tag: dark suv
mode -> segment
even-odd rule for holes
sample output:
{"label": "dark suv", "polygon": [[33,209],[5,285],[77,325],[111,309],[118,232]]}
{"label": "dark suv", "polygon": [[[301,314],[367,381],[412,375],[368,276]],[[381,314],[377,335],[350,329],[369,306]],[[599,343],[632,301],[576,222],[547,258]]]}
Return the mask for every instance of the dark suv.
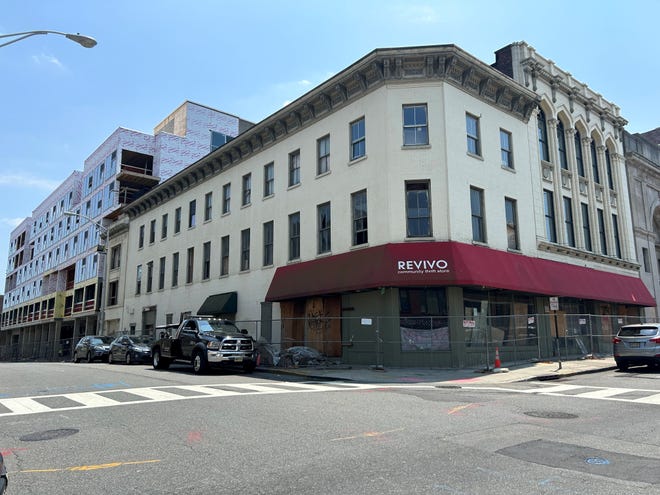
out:
{"label": "dark suv", "polygon": [[78,364],[82,358],[91,363],[96,360],[107,361],[111,343],[113,339],[108,336],[85,336],[76,344],[73,355],[73,361]]}

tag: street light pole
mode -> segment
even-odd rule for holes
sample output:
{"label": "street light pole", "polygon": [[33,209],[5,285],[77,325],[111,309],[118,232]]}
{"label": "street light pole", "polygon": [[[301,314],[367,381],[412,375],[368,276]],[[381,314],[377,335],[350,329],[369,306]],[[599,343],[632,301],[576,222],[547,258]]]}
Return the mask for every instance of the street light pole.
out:
{"label": "street light pole", "polygon": [[1,44],[0,43],[0,48],[17,42],[32,36],[38,35],[55,34],[63,36],[70,40],[75,42],[86,48],[93,48],[97,43],[94,38],[76,33],[76,34],[47,30],[42,30],[40,31],[32,31],[8,34],[0,35],[0,39],[5,38],[17,38]]}
{"label": "street light pole", "polygon": [[94,224],[98,231],[101,243],[97,247],[97,252],[103,256],[103,271],[101,272],[100,255],[97,267],[98,293],[98,304],[99,312],[97,320],[97,335],[104,335],[105,301],[106,295],[105,290],[105,277],[107,257],[108,229],[99,222],[88,216],[80,213],[68,211],[63,211],[62,215],[81,218],[89,221]]}

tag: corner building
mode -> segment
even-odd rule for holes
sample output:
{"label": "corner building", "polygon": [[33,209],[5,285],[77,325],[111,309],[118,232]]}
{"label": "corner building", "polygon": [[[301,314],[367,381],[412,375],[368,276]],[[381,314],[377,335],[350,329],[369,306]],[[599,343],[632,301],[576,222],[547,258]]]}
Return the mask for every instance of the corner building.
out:
{"label": "corner building", "polygon": [[[552,353],[551,327],[537,315],[548,313],[548,296],[559,296],[561,316],[556,330],[565,335],[582,324],[578,315],[638,316],[642,307],[654,302],[640,280],[633,245],[620,138],[623,123],[616,108],[575,81],[573,103],[558,97],[562,90],[545,86],[544,59],[534,57],[535,79],[524,80],[524,61],[511,56],[491,67],[454,45],[375,50],[327,81],[131,203],[110,230],[110,248],[127,254],[120,267],[109,268],[108,279],[124,286],[123,296],[107,306],[106,319],[122,331],[142,332],[153,320],[158,325],[177,321],[191,312],[234,318],[253,335],[279,346],[306,345],[348,363],[412,366],[467,366],[483,364],[483,355],[495,342],[503,352]],[[553,121],[562,121],[566,137],[574,127],[581,130],[585,177],[579,173],[570,147],[566,170],[557,150],[539,155],[559,144],[551,139]],[[587,136],[594,140],[602,178],[593,181]],[[585,203],[590,225],[588,247],[585,226],[579,221]],[[606,182],[605,150],[609,150],[612,187]],[[571,76],[549,69],[552,81]]]}

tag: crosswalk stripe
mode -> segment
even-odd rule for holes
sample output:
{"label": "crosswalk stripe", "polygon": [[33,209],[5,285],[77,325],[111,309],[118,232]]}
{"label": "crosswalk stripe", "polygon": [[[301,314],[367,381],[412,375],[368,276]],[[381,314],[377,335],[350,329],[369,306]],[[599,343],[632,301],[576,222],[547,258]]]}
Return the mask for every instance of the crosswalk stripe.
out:
{"label": "crosswalk stripe", "polygon": [[632,402],[646,403],[651,404],[660,404],[660,394],[656,394],[636,399],[632,400]]}
{"label": "crosswalk stripe", "polygon": [[[8,416],[90,408],[135,404],[140,403],[159,402],[210,397],[224,397],[255,394],[271,394],[332,391],[351,391],[365,389],[381,388],[383,385],[367,384],[343,384],[321,383],[317,384],[303,383],[291,383],[287,382],[277,386],[270,386],[253,383],[230,384],[180,385],[161,387],[143,387],[123,389],[116,389],[104,391],[102,396],[100,392],[85,392],[0,399],[0,405],[9,412],[3,412],[0,408],[0,417]],[[38,401],[41,399],[69,399],[79,405],[64,407],[50,407]],[[109,396],[113,395],[119,398],[133,395],[145,400],[115,400]],[[177,390],[191,392],[195,394],[177,394]]]}
{"label": "crosswalk stripe", "polygon": [[0,399],[0,404],[12,411],[20,414],[40,412],[43,412],[51,410],[51,408],[30,398],[14,398],[10,399]]}
{"label": "crosswalk stripe", "polygon": [[634,391],[634,389],[620,388],[603,388],[605,389],[591,391],[578,394],[574,395],[582,398],[607,398],[615,396],[621,394]]}
{"label": "crosswalk stripe", "polygon": [[81,404],[85,406],[92,407],[97,407],[115,405],[121,402],[106,397],[93,392],[83,392],[81,393],[76,393],[64,394],[65,397]]}

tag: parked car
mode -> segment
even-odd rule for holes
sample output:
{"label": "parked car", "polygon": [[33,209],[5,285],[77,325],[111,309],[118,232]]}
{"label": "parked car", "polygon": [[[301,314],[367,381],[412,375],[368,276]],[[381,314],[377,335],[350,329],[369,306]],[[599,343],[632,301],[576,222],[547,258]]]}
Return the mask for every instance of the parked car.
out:
{"label": "parked car", "polygon": [[0,495],[4,494],[8,483],[7,473],[2,454],[0,452]]}
{"label": "parked car", "polygon": [[107,361],[109,353],[110,345],[113,339],[108,336],[85,336],[79,340],[75,347],[73,355],[73,361],[78,364],[82,358],[91,363],[96,360]]}
{"label": "parked car", "polygon": [[647,365],[651,367],[656,367],[660,366],[660,323],[649,323],[645,324],[635,324],[622,326],[613,340],[613,354],[618,368],[622,371],[627,370],[630,365]]}
{"label": "parked car", "polygon": [[149,336],[137,336],[121,335],[114,340],[110,345],[108,360],[109,363],[124,363],[128,365],[135,363],[151,363],[151,345],[153,342],[153,338]]}

